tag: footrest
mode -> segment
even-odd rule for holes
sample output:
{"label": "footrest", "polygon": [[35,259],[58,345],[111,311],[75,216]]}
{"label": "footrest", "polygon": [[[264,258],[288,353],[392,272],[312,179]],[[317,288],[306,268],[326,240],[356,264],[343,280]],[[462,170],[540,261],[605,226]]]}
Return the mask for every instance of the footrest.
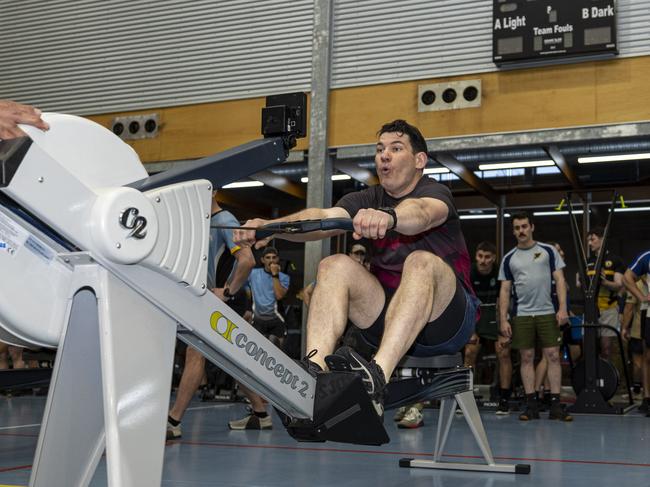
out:
{"label": "footrest", "polygon": [[324,372],[317,375],[313,420],[295,419],[281,414],[284,425],[291,436],[298,441],[330,441],[366,445],[382,445],[390,441],[382,420],[377,414],[359,376],[355,373],[343,372]]}

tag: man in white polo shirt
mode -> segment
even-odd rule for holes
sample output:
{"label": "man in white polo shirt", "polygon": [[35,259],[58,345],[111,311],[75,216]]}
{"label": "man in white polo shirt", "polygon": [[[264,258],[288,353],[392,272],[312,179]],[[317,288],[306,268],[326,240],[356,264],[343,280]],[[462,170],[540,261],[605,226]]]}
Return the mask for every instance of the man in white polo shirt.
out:
{"label": "man in white polo shirt", "polygon": [[[501,334],[512,339],[512,348],[520,350],[521,360],[521,376],[527,399],[527,407],[518,419],[525,421],[539,418],[539,414],[534,381],[535,377],[534,362],[536,338],[548,362],[548,376],[551,387],[551,407],[548,419],[558,419],[562,421],[571,421],[572,417],[560,405],[561,377],[561,370],[559,349],[562,339],[559,327],[568,321],[566,298],[566,284],[562,269],[566,266],[555,247],[533,240],[534,225],[531,216],[526,213],[519,213],[512,216],[514,234],[518,245],[504,256],[499,273],[499,279],[502,283],[499,296],[500,328]],[[557,293],[553,293],[553,280],[555,284]],[[554,295],[558,302],[554,304]]]}

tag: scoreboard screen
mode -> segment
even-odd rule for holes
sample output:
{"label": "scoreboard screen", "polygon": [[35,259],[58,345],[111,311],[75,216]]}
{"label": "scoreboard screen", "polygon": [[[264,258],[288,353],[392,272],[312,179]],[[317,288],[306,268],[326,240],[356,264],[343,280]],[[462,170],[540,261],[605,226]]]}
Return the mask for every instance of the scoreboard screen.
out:
{"label": "scoreboard screen", "polygon": [[493,0],[493,60],[498,66],[511,67],[562,62],[570,62],[576,58],[597,58],[617,55],[616,22],[616,0]]}

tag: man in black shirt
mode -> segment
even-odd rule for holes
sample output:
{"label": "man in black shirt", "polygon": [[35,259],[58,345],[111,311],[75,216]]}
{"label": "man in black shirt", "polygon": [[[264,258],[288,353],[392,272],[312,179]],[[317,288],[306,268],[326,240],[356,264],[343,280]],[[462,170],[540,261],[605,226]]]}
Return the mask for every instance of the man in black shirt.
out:
{"label": "man in black shirt", "polygon": [[[331,362],[344,361],[360,374],[379,414],[383,414],[383,393],[386,382],[405,353],[428,355],[456,352],[462,348],[473,332],[477,313],[477,303],[469,279],[470,260],[460,227],[460,221],[449,189],[422,174],[428,160],[426,142],[417,128],[400,119],[383,126],[378,133],[375,162],[380,184],[345,196],[331,209],[310,208],[275,221],[333,218],[352,218],[354,227],[353,239],[367,238],[371,247],[370,272],[345,254],[330,255],[321,262],[309,311],[307,330],[307,350],[312,350],[304,364],[311,372],[326,368],[325,357]],[[347,346],[332,354],[349,321],[361,329],[367,339],[379,347],[374,359],[368,362]],[[297,235],[278,234],[274,237],[303,241],[319,239],[342,233],[338,230]],[[235,240],[242,245],[255,245],[255,232],[251,230],[235,230]],[[254,218],[245,227],[258,227],[270,222]]]}
{"label": "man in black shirt", "polygon": [[475,262],[472,266],[470,275],[472,284],[477,296],[481,300],[480,311],[480,319],[476,326],[476,330],[465,347],[464,353],[465,357],[465,366],[475,368],[478,354],[484,341],[494,342],[494,346],[498,361],[499,385],[499,404],[496,415],[504,415],[509,413],[508,401],[511,393],[512,365],[509,339],[499,333],[496,310],[500,286],[498,278],[498,268],[495,264],[496,260],[496,246],[490,242],[483,241],[478,244],[475,255]]}

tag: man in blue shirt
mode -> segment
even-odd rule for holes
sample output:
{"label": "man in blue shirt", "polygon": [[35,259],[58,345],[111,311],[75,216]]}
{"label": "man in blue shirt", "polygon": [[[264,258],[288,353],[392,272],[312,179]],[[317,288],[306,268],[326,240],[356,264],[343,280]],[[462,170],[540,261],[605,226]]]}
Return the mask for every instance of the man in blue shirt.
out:
{"label": "man in blue shirt", "polygon": [[[261,259],[263,266],[253,269],[248,280],[252,295],[253,307],[253,326],[277,346],[281,347],[287,334],[286,324],[283,317],[278,310],[278,301],[285,297],[289,287],[290,280],[288,275],[280,271],[278,250],[273,247],[265,247]],[[235,430],[258,429],[272,429],[271,417],[267,413],[264,401],[259,395],[240,384],[240,389],[251,402],[251,412],[242,419],[229,422],[229,428]]]}
{"label": "man in blue shirt", "polygon": [[[213,192],[211,225],[209,247],[207,286],[218,297],[229,304],[238,314],[243,315],[246,310],[239,307],[239,303],[234,300],[236,294],[246,281],[255,263],[251,248],[241,248],[233,242],[233,230],[212,227],[239,226],[239,223],[231,213],[221,208],[216,199],[216,192]],[[182,434],[180,424],[183,416],[192,398],[200,386],[204,374],[205,358],[202,354],[193,348],[188,346],[186,352],[185,365],[179,386],[177,390],[175,403],[169,412],[167,430],[167,439],[173,439],[180,438]],[[217,288],[217,264],[224,252],[229,252],[234,258],[235,262],[223,287]]]}
{"label": "man in blue shirt", "polygon": [[[645,279],[647,284],[650,284],[650,249],[638,255],[625,272],[623,278],[623,282],[628,291],[643,305],[645,303],[650,303],[650,294],[644,295],[635,283],[641,279]],[[641,336],[643,343],[643,358],[642,371],[644,395],[643,401],[639,409],[650,418],[650,315],[646,308],[645,315],[641,315]]]}

